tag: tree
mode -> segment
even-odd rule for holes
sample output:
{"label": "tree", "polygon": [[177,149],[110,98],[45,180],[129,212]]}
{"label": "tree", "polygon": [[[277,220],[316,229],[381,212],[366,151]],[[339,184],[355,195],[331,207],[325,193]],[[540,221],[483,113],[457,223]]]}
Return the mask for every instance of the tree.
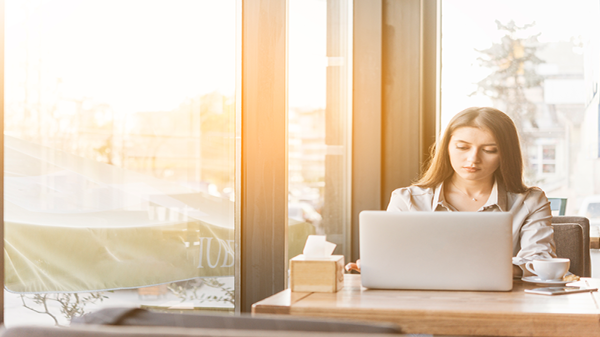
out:
{"label": "tree", "polygon": [[478,90],[472,94],[479,92],[492,98],[496,107],[500,108],[514,120],[525,146],[528,142],[527,135],[523,132],[527,127],[537,128],[536,115],[536,105],[527,98],[526,89],[541,87],[543,79],[536,71],[536,66],[544,62],[536,54],[541,47],[538,38],[539,34],[526,36],[527,30],[535,25],[534,23],[518,26],[512,21],[505,25],[496,20],[498,29],[505,32],[499,43],[493,43],[490,48],[476,51],[482,54],[478,59],[481,65],[492,70],[490,74],[478,83]]}

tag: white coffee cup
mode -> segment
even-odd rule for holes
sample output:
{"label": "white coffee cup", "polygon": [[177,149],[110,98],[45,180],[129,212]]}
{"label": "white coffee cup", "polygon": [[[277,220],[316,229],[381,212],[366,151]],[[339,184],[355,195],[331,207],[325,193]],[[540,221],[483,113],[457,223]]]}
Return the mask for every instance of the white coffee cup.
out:
{"label": "white coffee cup", "polygon": [[527,270],[534,274],[538,276],[543,280],[561,280],[568,271],[570,266],[570,260],[567,258],[556,258],[552,259],[535,260],[527,262],[525,266]]}

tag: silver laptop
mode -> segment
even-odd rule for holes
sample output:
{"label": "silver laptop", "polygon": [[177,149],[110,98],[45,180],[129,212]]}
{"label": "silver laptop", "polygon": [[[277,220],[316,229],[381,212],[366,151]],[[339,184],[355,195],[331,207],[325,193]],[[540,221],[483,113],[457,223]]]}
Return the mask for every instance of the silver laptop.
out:
{"label": "silver laptop", "polygon": [[359,217],[359,232],[362,286],[369,288],[393,289],[464,290],[489,291],[508,291],[512,289],[512,245],[511,214],[506,212],[407,212],[363,211]]}

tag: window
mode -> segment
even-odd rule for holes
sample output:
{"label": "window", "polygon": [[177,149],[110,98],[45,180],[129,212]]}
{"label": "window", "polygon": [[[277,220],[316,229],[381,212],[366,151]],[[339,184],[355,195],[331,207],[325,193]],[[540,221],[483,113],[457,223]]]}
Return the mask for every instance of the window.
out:
{"label": "window", "polygon": [[528,166],[527,170],[530,174],[530,180],[537,178],[539,182],[549,179],[561,179],[557,175],[561,173],[556,167],[563,168],[556,163],[562,163],[566,158],[557,154],[557,149],[559,145],[563,145],[561,139],[559,144],[553,143],[558,140],[540,138],[536,140],[536,144],[528,147],[529,151]]}
{"label": "window", "polygon": [[[165,308],[173,307],[218,310],[234,310],[234,234],[236,146],[236,125],[237,27],[237,1],[128,1],[124,2],[60,0],[51,1],[5,1],[5,183],[4,188],[6,269],[5,324],[67,324],[69,316],[130,301],[143,306]],[[71,311],[61,311],[76,302]]]}
{"label": "window", "polygon": [[[598,2],[582,0],[565,3],[561,1],[491,1],[482,2],[466,0],[450,1],[443,0],[442,5],[442,82],[441,86],[442,128],[458,111],[471,106],[493,106],[509,114],[515,122],[520,132],[525,163],[525,174],[528,184],[540,186],[549,197],[568,198],[566,214],[578,214],[584,198],[600,193],[599,185],[593,182],[597,181],[598,143],[598,121],[599,105],[598,84],[600,80],[600,30],[596,19],[600,13]],[[556,25],[556,18],[560,18],[562,24]]]}
{"label": "window", "polygon": [[[350,223],[357,228],[358,210],[385,207],[392,189],[407,185],[418,173],[420,161],[431,142],[437,106],[420,106],[434,96],[435,61],[416,54],[417,49],[428,55],[437,28],[433,3],[394,2],[310,1],[261,0],[252,1],[228,0],[93,2],[59,0],[50,2],[6,0],[6,108],[6,144],[26,158],[36,158],[40,164],[25,176],[7,159],[7,220],[12,202],[35,199],[27,205],[56,211],[56,219],[72,213],[61,229],[77,231],[82,216],[96,238],[131,238],[136,244],[150,246],[143,236],[114,235],[113,228],[106,228],[104,215],[91,219],[90,212],[121,207],[110,214],[121,223],[142,218],[157,224],[147,236],[186,251],[182,259],[196,258],[195,272],[222,271],[237,263],[235,280],[213,274],[201,287],[217,291],[200,293],[199,301],[215,310],[219,298],[221,310],[230,310],[231,284],[235,284],[236,310],[249,311],[251,304],[284,288],[285,280],[287,222],[303,221],[307,232],[298,231],[296,253],[309,233],[325,233],[349,261]],[[153,272],[170,280],[143,282],[143,286],[171,284],[182,295],[187,288],[179,276],[139,264],[139,273]],[[13,324],[22,312],[33,313],[8,292],[6,323]],[[211,218],[205,222],[224,224],[202,237],[194,219],[191,226],[177,226],[206,213]],[[350,169],[351,122],[354,109],[361,117],[353,164]],[[128,293],[154,304],[165,294],[164,286]],[[353,200],[353,219],[349,215],[351,170],[366,172],[354,187],[362,191]],[[97,254],[124,261],[131,257],[97,245]],[[71,164],[73,175],[52,174],[59,159]],[[360,22],[357,55],[352,53],[354,19]],[[67,243],[54,242],[64,254],[73,242],[71,234],[61,236]],[[351,68],[355,56],[362,57],[354,84]],[[110,298],[87,305],[85,310],[115,303]],[[302,83],[302,71],[318,75]],[[10,228],[6,223],[7,250],[11,250]],[[353,259],[358,257],[358,239],[354,235]],[[84,184],[86,193],[77,199],[78,186]],[[356,89],[362,96],[352,102],[352,88]],[[147,177],[155,184],[143,189]],[[34,314],[49,319],[44,323],[53,324],[51,316]],[[419,149],[403,146],[414,141]],[[232,260],[232,246],[240,259]],[[301,59],[306,52],[316,59]],[[305,35],[316,40],[302,42]],[[353,4],[363,9],[353,13]],[[39,185],[38,190],[21,187]],[[290,130],[288,145],[283,141]],[[113,279],[123,281],[117,272]],[[143,230],[131,225],[128,230]],[[91,247],[78,241],[79,247]]]}
{"label": "window", "polygon": [[302,0],[291,0],[289,4],[289,72],[288,139],[289,221],[289,258],[300,255],[308,234],[327,235],[327,240],[337,245],[335,253],[350,259],[350,179],[351,81],[352,51],[351,16],[352,10],[350,1]]}

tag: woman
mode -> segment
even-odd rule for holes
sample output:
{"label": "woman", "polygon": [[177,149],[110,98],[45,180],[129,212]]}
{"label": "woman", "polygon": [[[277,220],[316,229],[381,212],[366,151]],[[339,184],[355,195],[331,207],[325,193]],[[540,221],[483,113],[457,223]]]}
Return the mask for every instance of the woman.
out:
{"label": "woman", "polygon": [[[503,211],[512,213],[513,255],[513,274],[517,277],[523,274],[525,262],[537,259],[544,259],[556,257],[551,222],[552,217],[549,202],[543,191],[536,187],[527,187],[523,181],[523,163],[517,130],[512,120],[505,114],[497,109],[486,107],[473,107],[464,110],[456,115],[449,123],[437,147],[433,149],[432,159],[427,170],[421,178],[410,187],[400,188],[393,191],[387,211],[468,211],[491,212]],[[360,261],[346,265],[347,270],[360,270]],[[531,275],[527,270],[525,275]]]}

